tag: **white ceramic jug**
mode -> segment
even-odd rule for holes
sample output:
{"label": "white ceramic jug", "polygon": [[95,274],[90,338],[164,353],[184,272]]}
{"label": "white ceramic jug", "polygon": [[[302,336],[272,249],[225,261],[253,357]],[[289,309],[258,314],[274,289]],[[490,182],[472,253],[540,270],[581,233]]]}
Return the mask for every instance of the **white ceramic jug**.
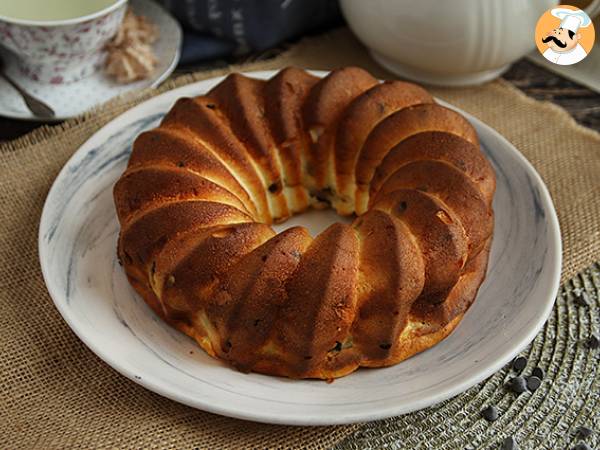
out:
{"label": "white ceramic jug", "polygon": [[[382,66],[403,77],[430,84],[457,86],[481,83],[493,79],[509,68],[510,64],[535,48],[534,34],[537,21],[544,12],[558,4],[558,0],[454,0],[450,1],[430,0],[341,0],[342,11],[350,27],[357,36],[370,50],[373,56]],[[594,0],[585,10],[592,18],[600,9],[600,0]]]}

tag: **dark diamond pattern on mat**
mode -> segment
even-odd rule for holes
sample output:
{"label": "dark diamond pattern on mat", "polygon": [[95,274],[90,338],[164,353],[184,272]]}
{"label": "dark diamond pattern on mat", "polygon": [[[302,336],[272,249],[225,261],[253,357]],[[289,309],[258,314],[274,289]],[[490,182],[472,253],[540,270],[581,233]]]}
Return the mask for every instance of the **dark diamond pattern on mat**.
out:
{"label": "dark diamond pattern on mat", "polygon": [[574,303],[578,306],[586,307],[589,306],[589,297],[587,293],[586,292],[582,292],[580,293],[574,297]]}
{"label": "dark diamond pattern on mat", "polygon": [[527,390],[527,384],[525,378],[521,376],[517,376],[510,379],[507,384],[508,389],[513,392],[517,394],[521,394]]}
{"label": "dark diamond pattern on mat", "polygon": [[527,389],[533,392],[539,388],[541,384],[541,380],[537,377],[535,376],[531,376],[527,378]]}
{"label": "dark diamond pattern on mat", "polygon": [[536,377],[540,379],[541,380],[543,380],[545,374],[543,369],[539,367],[535,367],[532,371],[531,375]]}
{"label": "dark diamond pattern on mat", "polygon": [[587,339],[586,344],[588,348],[594,350],[599,348],[600,346],[600,339],[595,335],[593,334]]}
{"label": "dark diamond pattern on mat", "polygon": [[573,450],[593,450],[592,447],[591,447],[585,443],[580,443],[573,447]]}
{"label": "dark diamond pattern on mat", "polygon": [[512,368],[515,372],[519,373],[523,371],[527,364],[527,358],[523,357],[524,356],[520,356],[516,358],[515,358],[513,362],[512,363]]}
{"label": "dark diamond pattern on mat", "polygon": [[502,450],[518,450],[518,445],[516,440],[514,437],[510,436],[510,437],[505,438],[502,444]]}
{"label": "dark diamond pattern on mat", "polygon": [[498,419],[498,412],[497,408],[493,405],[490,405],[481,412],[482,417],[489,422],[493,422]]}
{"label": "dark diamond pattern on mat", "polygon": [[578,430],[577,435],[580,439],[587,439],[592,436],[593,432],[593,430],[592,429],[585,426],[581,426]]}

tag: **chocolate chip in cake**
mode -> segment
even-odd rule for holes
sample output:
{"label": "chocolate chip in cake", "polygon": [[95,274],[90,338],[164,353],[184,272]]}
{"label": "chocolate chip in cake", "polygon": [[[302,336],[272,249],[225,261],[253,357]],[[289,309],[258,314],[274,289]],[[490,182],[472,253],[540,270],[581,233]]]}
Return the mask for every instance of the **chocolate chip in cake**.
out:
{"label": "chocolate chip in cake", "polygon": [[592,349],[594,350],[599,348],[600,346],[600,341],[598,337],[594,334],[593,334],[587,339],[586,344],[587,348]]}
{"label": "chocolate chip in cake", "polygon": [[518,356],[520,357],[515,358],[512,363],[512,368],[515,372],[519,373],[526,367],[527,363],[527,358],[526,358],[522,356]]}
{"label": "chocolate chip in cake", "polygon": [[540,387],[541,383],[541,379],[535,376],[531,376],[527,378],[527,388],[532,392],[536,390]]}
{"label": "chocolate chip in cake", "polygon": [[490,405],[481,412],[482,417],[486,420],[490,422],[493,422],[498,419],[498,411],[496,407],[492,405]]}
{"label": "chocolate chip in cake", "polygon": [[502,450],[516,450],[518,449],[518,445],[516,440],[514,437],[510,436],[510,437],[505,438],[502,444]]}
{"label": "chocolate chip in cake", "polygon": [[526,381],[522,376],[517,376],[511,379],[510,379],[508,383],[507,384],[508,389],[515,393],[519,394],[524,392],[527,390],[527,386]]}
{"label": "chocolate chip in cake", "polygon": [[532,370],[532,374],[531,375],[536,377],[540,379],[541,380],[544,378],[545,374],[542,368],[538,367],[536,367]]}
{"label": "chocolate chip in cake", "polygon": [[577,306],[585,307],[589,306],[589,297],[587,293],[585,292],[581,292],[576,295],[575,296],[573,300],[574,302]]}
{"label": "chocolate chip in cake", "polygon": [[391,343],[383,343],[379,345],[380,348],[386,350],[387,350],[391,348]]}
{"label": "chocolate chip in cake", "polygon": [[585,426],[581,426],[578,428],[577,435],[578,437],[582,439],[588,439],[593,434],[593,430]]}
{"label": "chocolate chip in cake", "polygon": [[338,352],[342,350],[342,343],[338,341],[336,341],[335,346],[331,349],[328,351],[333,352]]}
{"label": "chocolate chip in cake", "polygon": [[317,191],[314,195],[316,199],[320,202],[328,204],[332,204],[330,200],[333,195],[333,191],[330,187],[326,187]]}
{"label": "chocolate chip in cake", "polygon": [[269,192],[275,194],[281,192],[282,188],[282,186],[281,181],[277,181],[273,183],[268,187]]}

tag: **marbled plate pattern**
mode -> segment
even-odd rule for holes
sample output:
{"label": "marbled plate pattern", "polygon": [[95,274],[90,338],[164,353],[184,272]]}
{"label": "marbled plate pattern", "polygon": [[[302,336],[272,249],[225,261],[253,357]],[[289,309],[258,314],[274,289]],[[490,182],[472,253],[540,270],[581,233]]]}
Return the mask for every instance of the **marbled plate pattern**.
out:
{"label": "marbled plate pattern", "polygon": [[[218,78],[196,83],[165,93],[139,105],[113,120],[88,140],[63,168],[49,193],[41,219],[39,239],[41,265],[48,289],[57,307],[74,332],[101,358],[125,376],[162,395],[197,408],[229,416],[271,423],[321,425],[374,420],[423,408],[460,393],[498,370],[533,339],[549,315],[558,289],[561,259],[561,243],[557,217],[547,189],[533,168],[517,150],[495,131],[467,114],[477,129],[484,149],[496,170],[498,186],[495,201],[495,233],[488,275],[474,304],[452,335],[431,349],[393,367],[373,370],[363,369],[330,384],[319,381],[299,381],[254,374],[242,374],[207,356],[192,340],[163,323],[133,291],[116,259],[118,224],[112,200],[112,186],[125,168],[133,140],[141,131],[155,127],[178,97],[202,94],[222,79]],[[282,229],[295,224],[307,225],[314,234],[336,219],[335,214],[313,212],[296,217],[277,228]],[[273,72],[253,72],[254,77],[268,78]]]}

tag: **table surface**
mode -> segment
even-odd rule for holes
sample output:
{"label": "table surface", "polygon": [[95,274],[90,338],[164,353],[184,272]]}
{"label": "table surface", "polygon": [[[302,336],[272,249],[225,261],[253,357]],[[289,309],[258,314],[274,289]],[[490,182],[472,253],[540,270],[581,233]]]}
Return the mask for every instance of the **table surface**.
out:
{"label": "table surface", "polygon": [[[550,101],[566,109],[576,121],[585,126],[600,131],[600,94],[580,85],[548,71],[527,60],[523,59],[516,62],[503,77],[508,81],[531,97],[540,100]],[[41,123],[15,120],[0,117],[0,142],[17,138],[42,125]],[[191,71],[189,70],[177,70],[175,75]]]}

